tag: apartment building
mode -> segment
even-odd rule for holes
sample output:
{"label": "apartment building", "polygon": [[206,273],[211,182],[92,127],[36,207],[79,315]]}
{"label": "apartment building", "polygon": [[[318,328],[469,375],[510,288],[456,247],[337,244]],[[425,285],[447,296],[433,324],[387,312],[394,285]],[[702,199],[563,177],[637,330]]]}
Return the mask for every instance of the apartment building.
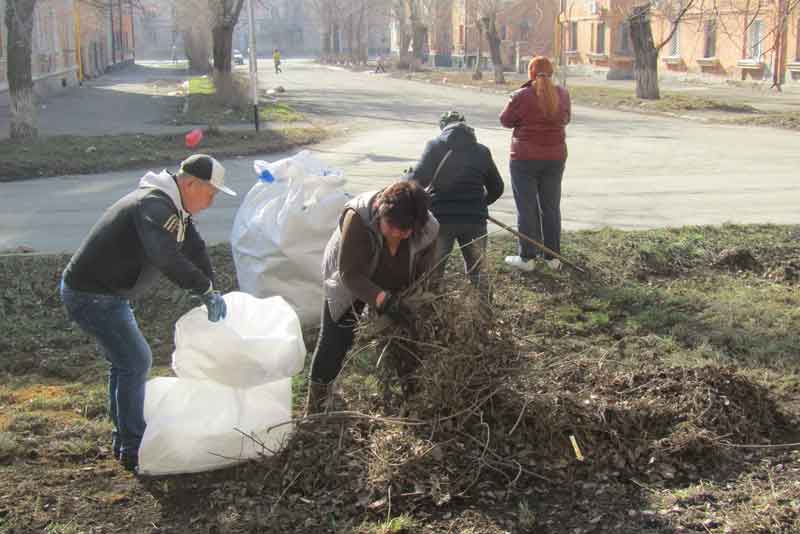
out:
{"label": "apartment building", "polygon": [[[659,56],[661,75],[689,78],[748,80],[769,80],[776,77],[783,81],[800,81],[800,13],[779,14],[786,11],[786,0],[762,0],[758,2],[732,0],[721,4],[712,12],[699,3],[680,18],[674,35],[670,35],[681,6],[663,1],[654,3],[651,16],[651,27],[656,45],[668,39]],[[569,65],[578,70],[604,76],[609,79],[628,78],[632,76],[634,56],[627,19],[634,3],[629,0],[576,0],[568,3],[559,21],[560,29],[564,36],[565,55]]]}

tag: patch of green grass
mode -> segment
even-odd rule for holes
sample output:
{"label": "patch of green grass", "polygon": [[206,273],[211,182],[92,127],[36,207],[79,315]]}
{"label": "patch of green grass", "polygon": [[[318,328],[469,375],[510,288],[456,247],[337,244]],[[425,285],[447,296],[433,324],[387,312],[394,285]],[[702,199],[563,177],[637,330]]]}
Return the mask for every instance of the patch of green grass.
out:
{"label": "patch of green grass", "polygon": [[[0,139],[0,182],[70,174],[86,174],[151,166],[162,166],[175,167],[190,151],[185,145],[184,134],[125,134],[106,136],[57,136],[22,142]],[[285,151],[293,147],[316,143],[326,138],[324,130],[314,127],[288,127],[281,129],[269,129],[256,132],[208,130],[203,140],[197,148],[218,158]]]}
{"label": "patch of green grass", "polygon": [[[228,102],[223,102],[218,98],[213,80],[206,75],[189,79],[188,110],[186,114],[179,114],[175,119],[178,124],[200,124],[217,125],[251,123],[253,119],[252,101],[243,92],[244,85],[237,85],[237,97]],[[288,104],[276,101],[260,101],[259,106],[259,118],[263,123],[272,122],[288,123],[302,121],[305,117]],[[243,83],[236,79],[235,84]]]}
{"label": "patch of green grass", "polygon": [[0,432],[0,463],[8,463],[18,456],[23,452],[23,448],[17,439],[15,434],[11,432]]}
{"label": "patch of green grass", "polygon": [[417,524],[413,517],[407,514],[404,514],[376,524],[363,524],[354,531],[354,534],[410,534],[415,531]]}
{"label": "patch of green grass", "polygon": [[74,522],[71,521],[66,523],[58,522],[52,522],[47,525],[44,529],[44,534],[80,534],[84,531]]}
{"label": "patch of green grass", "polygon": [[188,79],[189,94],[192,96],[199,95],[211,95],[215,94],[215,89],[213,80],[207,76],[199,76]]}

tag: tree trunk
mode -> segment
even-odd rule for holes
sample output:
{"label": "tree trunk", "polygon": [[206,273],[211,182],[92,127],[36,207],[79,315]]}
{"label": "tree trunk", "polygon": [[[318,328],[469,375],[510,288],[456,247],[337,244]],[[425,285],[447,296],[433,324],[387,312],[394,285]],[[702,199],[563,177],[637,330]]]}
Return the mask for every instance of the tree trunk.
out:
{"label": "tree trunk", "polygon": [[413,32],[412,51],[413,57],[420,60],[424,59],[424,55],[425,43],[427,39],[427,27],[415,20],[412,23],[412,34]]}
{"label": "tree trunk", "polygon": [[348,54],[348,59],[351,64],[356,64],[356,54],[354,41],[355,39],[354,30],[355,32],[354,23],[354,18],[352,14],[351,14],[346,18],[344,26],[346,39],[346,43]]}
{"label": "tree trunk", "polygon": [[482,74],[481,61],[482,55],[483,33],[480,23],[476,24],[477,32],[477,45],[476,60],[474,70],[472,76],[472,80],[482,80]]}
{"label": "tree trunk", "polygon": [[658,79],[658,59],[659,51],[654,44],[650,22],[649,12],[650,8],[649,4],[634,7],[632,13],[628,19],[635,58],[634,63],[634,75],[636,83],[636,97],[643,99],[660,99]]}
{"label": "tree trunk", "polygon": [[9,0],[6,6],[5,21],[8,29],[7,42],[8,59],[7,68],[7,76],[9,88],[11,117],[10,126],[10,138],[15,139],[31,139],[37,136],[35,95],[33,91],[32,68],[31,59],[32,45],[33,14],[35,6],[35,0]]}
{"label": "tree trunk", "polygon": [[213,41],[213,60],[215,73],[230,73],[232,69],[232,54],[233,26],[223,25],[219,25],[214,27],[212,31]]}
{"label": "tree trunk", "polygon": [[189,67],[191,71],[205,74],[210,71],[208,59],[211,51],[208,40],[208,36],[197,31],[183,31],[184,52],[189,62]]}
{"label": "tree trunk", "polygon": [[237,102],[237,95],[232,74],[232,52],[233,26],[219,25],[212,29],[213,43],[213,56],[214,68],[213,75],[215,87],[215,93],[217,100],[226,105],[236,106]]}
{"label": "tree trunk", "polygon": [[493,14],[483,19],[483,23],[485,28],[490,50],[491,58],[493,63],[495,83],[498,84],[505,84],[503,63],[500,52],[500,47],[501,41],[497,34],[494,14]]}

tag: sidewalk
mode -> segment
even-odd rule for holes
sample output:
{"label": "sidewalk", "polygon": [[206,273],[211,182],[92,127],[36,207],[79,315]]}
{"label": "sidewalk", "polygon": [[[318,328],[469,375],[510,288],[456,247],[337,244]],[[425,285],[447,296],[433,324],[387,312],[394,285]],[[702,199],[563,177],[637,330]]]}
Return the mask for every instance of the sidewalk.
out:
{"label": "sidewalk", "polygon": [[[118,71],[84,82],[83,86],[71,87],[38,100],[38,122],[40,135],[44,136],[69,134],[95,136],[128,133],[145,133],[150,134],[182,132],[186,130],[186,126],[179,127],[162,124],[164,116],[174,115],[183,98],[175,94],[179,85],[190,76],[186,69],[161,68],[145,64],[135,64]],[[9,136],[10,115],[8,93],[0,95],[0,140]]]}

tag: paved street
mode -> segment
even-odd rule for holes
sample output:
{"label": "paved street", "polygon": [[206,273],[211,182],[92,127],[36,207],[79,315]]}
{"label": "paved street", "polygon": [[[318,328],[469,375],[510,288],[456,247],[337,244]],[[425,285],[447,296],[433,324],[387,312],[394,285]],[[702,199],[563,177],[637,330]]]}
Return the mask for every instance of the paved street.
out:
{"label": "paved street", "polygon": [[[722,126],[576,106],[568,131],[569,157],[564,178],[562,209],[565,230],[611,226],[628,229],[701,224],[775,222],[800,223],[797,207],[800,194],[795,160],[800,134],[764,128]],[[286,98],[317,122],[335,126],[337,135],[312,149],[322,159],[344,170],[349,180],[348,189],[354,192],[377,188],[393,180],[418,157],[427,139],[437,134],[437,119],[443,110],[461,109],[477,130],[479,140],[489,146],[508,184],[508,147],[510,131],[500,127],[497,118],[505,102],[506,96],[453,87],[449,88],[317,65],[312,62],[288,59],[281,75],[272,74],[271,61],[260,61],[263,89],[279,83],[287,89]],[[134,186],[143,170],[87,176],[73,176],[0,184],[0,250],[25,245],[41,251],[73,250],[105,207]],[[216,205],[200,217],[201,230],[209,242],[227,241],[239,199],[220,197]],[[244,195],[254,180],[251,157],[224,161],[234,188]],[[508,222],[515,220],[511,187],[495,206],[492,214]]]}

